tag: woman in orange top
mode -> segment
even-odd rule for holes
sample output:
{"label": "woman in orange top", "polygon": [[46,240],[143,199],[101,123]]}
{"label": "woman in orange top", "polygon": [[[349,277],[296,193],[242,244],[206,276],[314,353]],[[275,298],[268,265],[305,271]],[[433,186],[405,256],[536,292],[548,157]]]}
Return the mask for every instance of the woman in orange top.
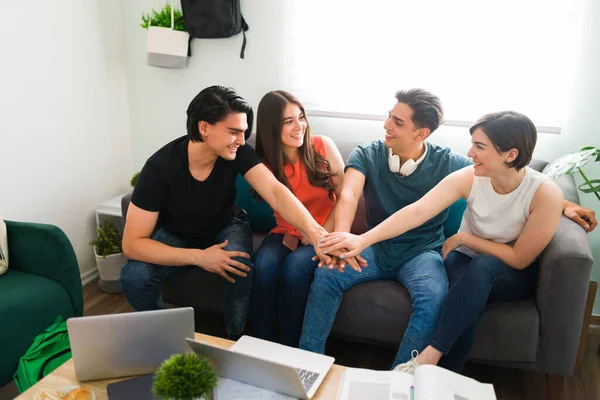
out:
{"label": "woman in orange top", "polygon": [[[260,102],[257,113],[256,151],[278,180],[287,186],[308,210],[316,221],[329,231],[333,230],[335,201],[342,186],[344,163],[339,151],[331,139],[323,136],[312,136],[303,106],[294,96],[287,92],[278,90],[267,93]],[[275,212],[276,226],[263,242],[255,255],[253,272],[254,279],[250,310],[250,316],[254,334],[260,338],[298,347],[306,303],[311,283],[319,261],[312,261],[315,253],[312,245],[303,238],[302,234]]]}

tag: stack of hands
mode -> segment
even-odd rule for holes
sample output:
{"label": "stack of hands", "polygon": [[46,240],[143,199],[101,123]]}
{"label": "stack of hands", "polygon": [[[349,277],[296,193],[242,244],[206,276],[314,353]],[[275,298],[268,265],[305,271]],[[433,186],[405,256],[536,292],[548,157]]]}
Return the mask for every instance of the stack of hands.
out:
{"label": "stack of hands", "polygon": [[[312,243],[304,237],[302,243],[306,245],[312,244],[315,248],[316,256],[312,259],[315,261],[319,259],[318,267],[326,267],[330,269],[336,269],[342,273],[347,264],[357,272],[361,272],[363,268],[367,267],[367,262],[359,255],[363,250],[371,244],[364,235],[357,235],[346,232],[336,232],[328,233],[323,230],[321,238]],[[585,208],[575,203],[570,202],[566,202],[564,209],[564,215],[579,224],[588,233],[594,230],[598,223],[597,222],[594,211]],[[460,232],[448,238],[442,246],[442,255],[445,260],[450,252],[465,244],[470,234],[463,232]]]}

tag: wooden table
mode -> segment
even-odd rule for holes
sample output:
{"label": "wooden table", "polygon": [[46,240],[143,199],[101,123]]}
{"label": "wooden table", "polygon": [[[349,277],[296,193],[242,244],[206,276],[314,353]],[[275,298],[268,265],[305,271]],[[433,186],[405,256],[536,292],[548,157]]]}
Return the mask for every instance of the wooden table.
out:
{"label": "wooden table", "polygon": [[[17,400],[34,399],[37,393],[43,390],[50,392],[60,387],[76,385],[80,384],[75,377],[74,365],[72,359],[70,359],[17,398]],[[320,386],[313,399],[336,399],[342,376],[346,367],[334,364]],[[130,378],[131,377],[93,381],[88,381],[81,384],[91,389],[95,394],[97,400],[108,400],[106,387],[108,384]],[[202,334],[196,333],[195,338],[196,340],[218,346],[224,348],[230,348],[235,342],[224,339]]]}

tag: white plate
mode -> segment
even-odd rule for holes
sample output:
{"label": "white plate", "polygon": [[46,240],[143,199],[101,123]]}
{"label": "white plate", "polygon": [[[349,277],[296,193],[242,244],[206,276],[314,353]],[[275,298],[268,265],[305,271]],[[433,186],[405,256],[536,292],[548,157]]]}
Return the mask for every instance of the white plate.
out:
{"label": "white plate", "polygon": [[[73,386],[66,386],[51,390],[43,390],[38,392],[35,397],[35,400],[61,400],[72,390],[80,387],[80,385],[75,385]],[[92,392],[92,400],[96,400],[95,393]]]}

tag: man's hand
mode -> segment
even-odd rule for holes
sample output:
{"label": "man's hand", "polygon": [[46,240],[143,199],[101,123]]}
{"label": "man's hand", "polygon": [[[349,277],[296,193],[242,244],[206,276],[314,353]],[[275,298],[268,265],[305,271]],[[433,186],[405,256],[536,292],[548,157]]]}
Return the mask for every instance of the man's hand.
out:
{"label": "man's hand", "polygon": [[346,249],[346,251],[338,257],[342,259],[359,256],[362,251],[368,246],[362,235],[356,235],[346,232],[334,232],[326,235],[325,239],[323,239],[319,245],[323,250],[324,253],[329,254],[333,254],[332,252],[342,249]]}
{"label": "man's hand", "polygon": [[444,242],[442,246],[442,255],[444,260],[446,260],[448,254],[452,251],[464,244],[464,236],[468,233],[460,232],[453,235]]}
{"label": "man's hand", "polygon": [[[344,248],[337,250],[326,253],[332,256],[332,263],[326,266],[330,269],[336,268],[340,272],[344,272],[345,265],[350,265],[351,269],[352,268],[358,272],[362,272],[362,268],[366,268],[368,265],[366,261],[362,256],[358,255],[354,257],[345,257],[342,259],[338,257],[348,251],[347,249]],[[319,269],[320,268],[326,265],[321,259],[318,265]],[[312,261],[315,261],[319,258],[316,256],[312,258]]]}
{"label": "man's hand", "polygon": [[251,258],[247,253],[239,251],[230,251],[222,250],[227,246],[228,242],[226,239],[224,242],[212,246],[202,251],[202,259],[200,267],[206,270],[220,275],[229,282],[234,283],[235,281],[228,273],[234,274],[242,277],[246,277],[251,268],[246,265],[233,259],[233,257]]}
{"label": "man's hand", "polygon": [[597,225],[597,221],[595,217],[595,213],[593,210],[585,208],[575,203],[565,200],[564,205],[563,212],[565,216],[576,222],[588,233],[594,230]]}

